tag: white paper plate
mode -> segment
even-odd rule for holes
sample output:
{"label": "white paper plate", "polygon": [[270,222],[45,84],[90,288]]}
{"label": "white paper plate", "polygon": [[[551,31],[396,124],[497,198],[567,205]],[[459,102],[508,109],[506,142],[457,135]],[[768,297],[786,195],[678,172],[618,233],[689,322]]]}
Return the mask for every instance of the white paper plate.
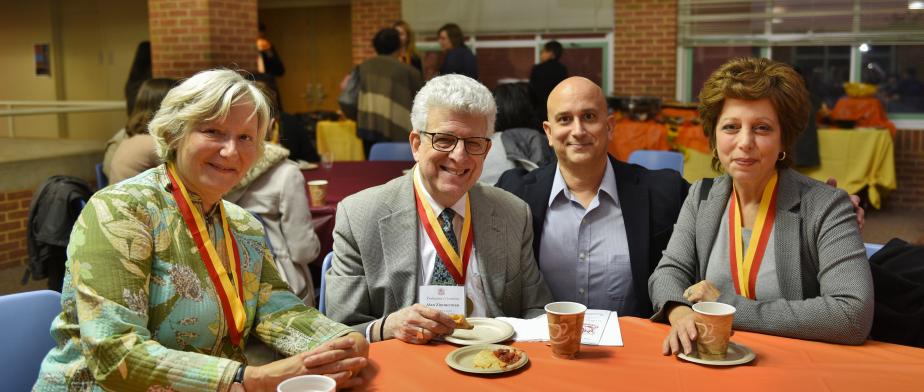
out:
{"label": "white paper plate", "polygon": [[456,344],[464,345],[488,344],[501,342],[511,338],[514,334],[514,330],[512,326],[505,322],[491,318],[474,317],[466,319],[475,327],[471,330],[455,329],[453,334],[445,337],[445,341]]}
{"label": "white paper plate", "polygon": [[503,369],[487,369],[475,367],[473,363],[476,355],[483,350],[495,350],[501,348],[511,349],[510,346],[491,344],[482,344],[463,347],[457,349],[451,352],[446,356],[445,361],[450,367],[459,371],[478,374],[492,374],[510,372],[518,369],[522,367],[529,361],[525,351],[519,350],[521,356],[520,360],[510,365]]}

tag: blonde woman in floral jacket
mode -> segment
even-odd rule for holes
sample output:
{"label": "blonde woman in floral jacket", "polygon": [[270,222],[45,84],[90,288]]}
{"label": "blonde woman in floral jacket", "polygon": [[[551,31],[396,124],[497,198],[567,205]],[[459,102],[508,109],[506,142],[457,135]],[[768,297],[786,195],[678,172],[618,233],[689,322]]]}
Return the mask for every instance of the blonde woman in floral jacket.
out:
{"label": "blonde woman in floral jacket", "polygon": [[[280,381],[301,374],[325,374],[335,378],[341,387],[350,387],[362,382],[356,375],[366,364],[368,346],[363,337],[302,303],[279,277],[265,242],[261,224],[245,210],[220,198],[242,178],[263,151],[263,138],[271,120],[267,100],[253,84],[230,70],[203,71],[170,91],[150,126],[160,155],[166,163],[97,193],[88,203],[74,227],[68,249],[67,273],[62,294],[62,313],[52,322],[51,333],[58,343],[45,358],[34,391],[274,391]],[[246,366],[243,350],[249,338],[254,336],[288,357],[262,366]]]}

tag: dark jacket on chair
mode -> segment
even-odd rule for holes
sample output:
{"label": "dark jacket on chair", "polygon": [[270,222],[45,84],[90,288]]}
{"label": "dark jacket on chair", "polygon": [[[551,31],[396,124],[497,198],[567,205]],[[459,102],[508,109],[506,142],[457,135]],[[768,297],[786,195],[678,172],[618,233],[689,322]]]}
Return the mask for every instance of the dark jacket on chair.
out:
{"label": "dark jacket on chair", "polygon": [[92,194],[89,184],[82,179],[68,176],[52,176],[40,185],[36,190],[30,205],[27,230],[27,243],[30,262],[22,282],[26,282],[30,276],[34,279],[49,278],[49,288],[60,292],[66,258],[65,252],[72,228],[82,208],[82,204],[88,200]]}
{"label": "dark jacket on chair", "polygon": [[924,347],[924,246],[915,246],[896,238],[890,241],[869,259],[874,285],[875,308],[871,338],[876,340],[919,347]]}

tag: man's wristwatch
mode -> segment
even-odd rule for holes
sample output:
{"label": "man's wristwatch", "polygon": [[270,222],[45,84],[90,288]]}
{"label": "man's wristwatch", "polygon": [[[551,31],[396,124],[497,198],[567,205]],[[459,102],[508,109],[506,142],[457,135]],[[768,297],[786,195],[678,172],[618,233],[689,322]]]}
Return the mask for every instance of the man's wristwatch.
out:
{"label": "man's wristwatch", "polygon": [[241,365],[237,370],[234,375],[232,382],[233,383],[239,384],[243,385],[244,379],[244,375],[246,366],[245,364],[241,364]]}

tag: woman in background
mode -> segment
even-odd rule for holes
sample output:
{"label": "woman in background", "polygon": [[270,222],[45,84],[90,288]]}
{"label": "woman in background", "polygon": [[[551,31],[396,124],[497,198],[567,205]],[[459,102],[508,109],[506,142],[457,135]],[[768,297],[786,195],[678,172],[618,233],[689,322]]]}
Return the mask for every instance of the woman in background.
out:
{"label": "woman in background", "polygon": [[485,159],[484,167],[479,181],[491,185],[495,184],[504,171],[514,168],[521,168],[527,171],[531,171],[546,163],[550,155],[547,138],[543,132],[535,129],[538,122],[531,104],[528,85],[524,83],[511,83],[499,85],[495,90],[494,95],[497,108],[497,115],[495,125],[495,133],[491,136],[492,146]]}
{"label": "woman in background", "polygon": [[135,102],[135,106],[124,129],[125,133],[125,139],[113,143],[113,148],[108,147],[104,156],[103,169],[111,184],[113,184],[134,176],[141,172],[159,165],[160,160],[156,153],[154,138],[148,133],[148,125],[160,107],[162,100],[176,83],[174,79],[159,78],[147,80],[142,84]]}
{"label": "woman in background", "polygon": [[404,63],[412,66],[422,73],[423,72],[421,58],[417,55],[416,46],[416,35],[408,23],[403,20],[399,20],[394,23],[392,27],[398,31],[401,44],[398,59]]}

